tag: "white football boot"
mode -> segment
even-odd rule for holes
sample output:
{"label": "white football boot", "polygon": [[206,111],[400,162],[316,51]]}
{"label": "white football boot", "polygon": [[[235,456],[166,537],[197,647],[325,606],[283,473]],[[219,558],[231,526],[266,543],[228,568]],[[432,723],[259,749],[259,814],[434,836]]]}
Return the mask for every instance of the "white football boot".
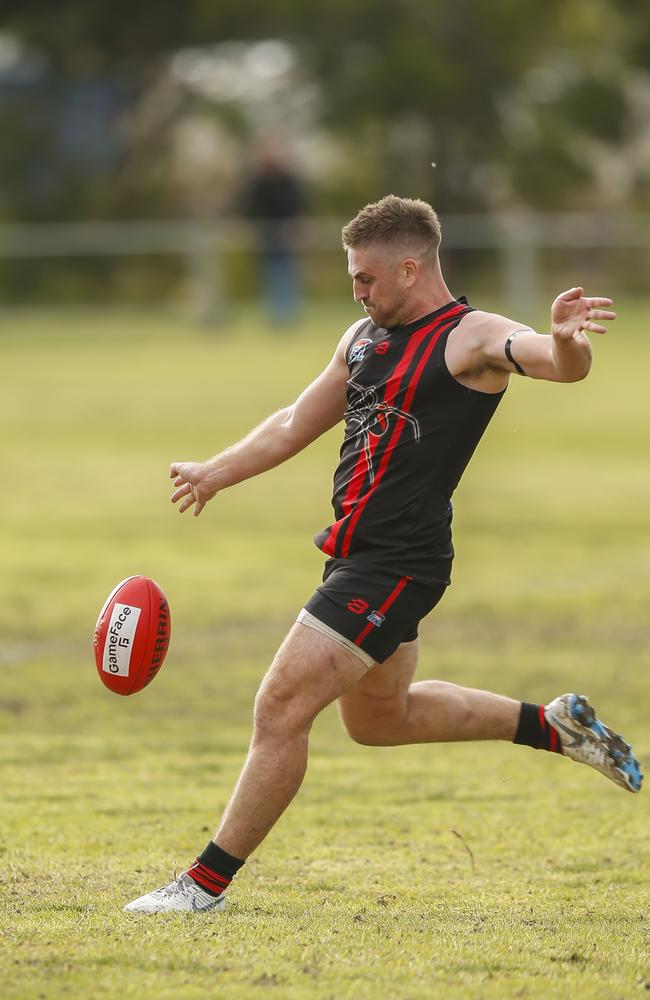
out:
{"label": "white football boot", "polygon": [[216,897],[205,892],[187,873],[183,873],[168,885],[153,891],[136,899],[125,906],[123,911],[132,913],[199,912],[211,910],[220,911],[225,907],[225,891]]}
{"label": "white football boot", "polygon": [[587,764],[599,771],[618,785],[632,792],[640,791],[643,778],[639,763],[630,746],[618,735],[597,719],[595,711],[584,695],[566,694],[558,697],[544,708],[546,721],[557,731],[564,755],[574,760]]}

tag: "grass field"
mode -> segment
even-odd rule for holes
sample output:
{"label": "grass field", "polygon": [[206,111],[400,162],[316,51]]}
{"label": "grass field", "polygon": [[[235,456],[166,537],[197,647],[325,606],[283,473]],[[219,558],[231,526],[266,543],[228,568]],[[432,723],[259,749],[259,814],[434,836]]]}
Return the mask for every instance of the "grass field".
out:
{"label": "grass field", "polygon": [[[559,758],[502,743],[378,749],[356,747],[344,734],[332,708],[314,726],[310,769],[298,799],[236,880],[225,914],[136,919],[121,913],[124,902],[170,879],[208,840],[244,757],[255,688],[278,643],[319,577],[321,560],[311,536],[329,520],[329,486],[339,443],[334,431],[289,464],[218,498],[199,520],[179,516],[168,502],[167,466],[172,459],[207,457],[287,401],[325,364],[352,311],[330,309],[301,334],[273,335],[250,317],[239,318],[228,332],[202,333],[173,317],[93,312],[5,312],[0,335],[3,357],[0,618],[0,728],[2,807],[0,823],[0,996],[8,998],[381,998],[633,998],[650,989],[650,798],[625,794],[594,772]],[[561,387],[515,380],[456,497],[454,587],[423,629],[419,676],[434,676],[542,702],[566,690],[586,691],[605,716],[650,760],[648,614],[650,473],[647,462],[650,309],[630,303],[607,338],[597,341],[595,370],[585,383]],[[141,695],[120,700],[100,686],[92,659],[91,636],[98,609],[114,582],[139,571],[160,581],[174,612],[172,646],[162,674]]]}

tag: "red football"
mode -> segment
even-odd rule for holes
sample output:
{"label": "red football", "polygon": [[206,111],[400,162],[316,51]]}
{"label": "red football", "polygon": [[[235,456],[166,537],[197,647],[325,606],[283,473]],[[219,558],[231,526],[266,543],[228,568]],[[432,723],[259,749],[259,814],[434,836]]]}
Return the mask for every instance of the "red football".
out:
{"label": "red football", "polygon": [[128,695],[138,692],[153,680],[162,665],[169,645],[171,630],[170,612],[166,597],[158,585],[148,577],[137,575],[123,580],[111,592],[100,612],[93,639],[96,666],[101,680],[114,693]]}

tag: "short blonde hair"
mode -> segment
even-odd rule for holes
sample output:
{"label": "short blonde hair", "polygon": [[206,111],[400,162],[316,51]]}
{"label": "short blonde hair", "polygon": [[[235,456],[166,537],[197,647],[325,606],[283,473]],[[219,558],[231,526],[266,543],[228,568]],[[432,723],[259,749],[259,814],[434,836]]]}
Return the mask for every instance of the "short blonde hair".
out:
{"label": "short blonde hair", "polygon": [[438,217],[431,205],[420,199],[403,198],[390,194],[378,201],[367,205],[349,222],[342,228],[342,245],[345,250],[361,248],[373,244],[378,244],[408,250],[416,248],[435,259],[441,240],[441,229]]}

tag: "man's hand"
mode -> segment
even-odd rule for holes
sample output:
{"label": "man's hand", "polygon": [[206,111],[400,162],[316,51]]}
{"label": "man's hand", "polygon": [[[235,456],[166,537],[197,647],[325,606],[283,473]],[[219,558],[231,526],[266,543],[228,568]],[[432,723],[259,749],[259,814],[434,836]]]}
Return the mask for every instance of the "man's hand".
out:
{"label": "man's hand", "polygon": [[607,329],[599,321],[613,321],[616,317],[616,313],[607,308],[613,304],[612,299],[601,297],[585,297],[583,288],[577,287],[564,292],[556,298],[551,307],[552,335],[558,342],[574,341],[583,347],[589,343],[586,333],[605,334]]}
{"label": "man's hand", "polygon": [[194,516],[198,516],[208,501],[213,498],[218,491],[214,469],[210,462],[177,462],[170,465],[170,478],[174,480],[174,484],[176,488],[171,497],[172,504],[180,502],[178,509],[181,514],[194,505]]}

